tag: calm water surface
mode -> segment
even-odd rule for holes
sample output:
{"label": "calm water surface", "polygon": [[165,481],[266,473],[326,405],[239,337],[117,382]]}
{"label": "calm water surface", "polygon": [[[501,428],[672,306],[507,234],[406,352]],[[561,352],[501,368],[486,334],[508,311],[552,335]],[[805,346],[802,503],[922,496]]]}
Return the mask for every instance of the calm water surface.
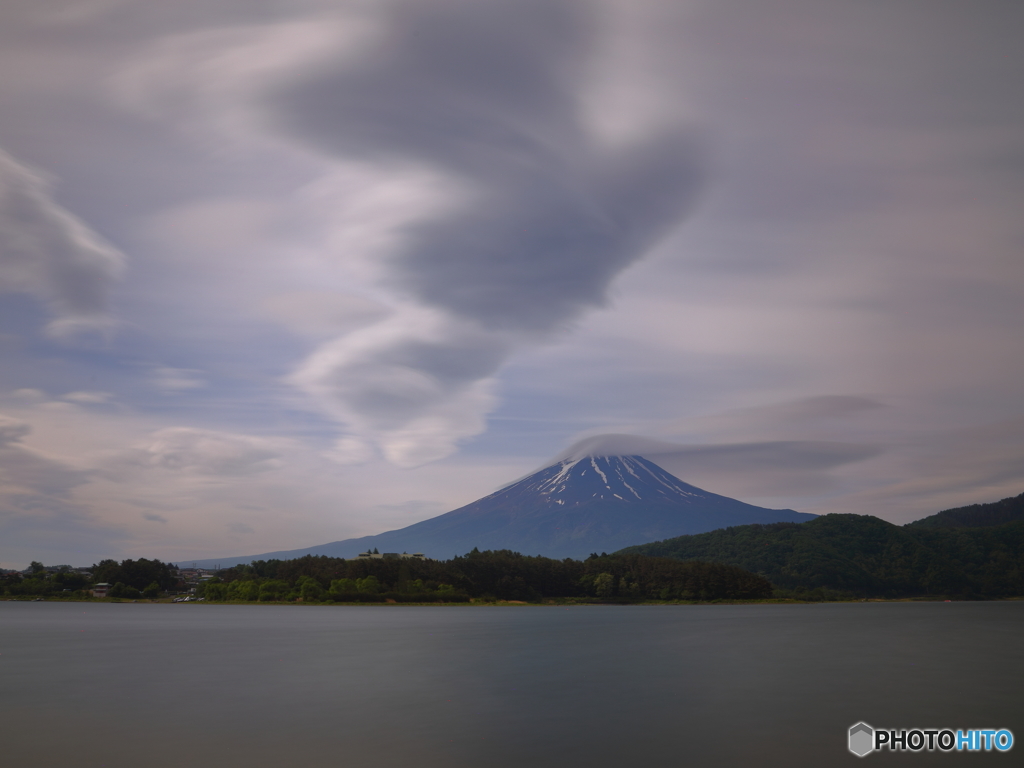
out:
{"label": "calm water surface", "polygon": [[887,727],[1009,727],[1020,742],[1010,753],[869,755],[870,763],[1024,765],[1024,603],[839,604],[835,605],[495,607],[339,607],[36,603],[1,602],[0,609],[0,760],[4,766],[126,768],[199,765],[223,768],[277,766],[530,766],[822,766],[861,763],[846,751],[845,730],[858,720]]}

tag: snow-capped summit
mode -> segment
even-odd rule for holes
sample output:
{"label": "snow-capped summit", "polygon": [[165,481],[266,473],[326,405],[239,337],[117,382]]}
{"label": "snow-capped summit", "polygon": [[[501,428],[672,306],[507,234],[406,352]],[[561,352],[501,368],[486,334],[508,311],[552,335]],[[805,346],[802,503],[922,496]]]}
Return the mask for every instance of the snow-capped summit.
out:
{"label": "snow-capped summit", "polygon": [[510,549],[524,554],[585,559],[590,553],[611,552],[632,545],[743,524],[808,521],[816,515],[758,507],[699,489],[686,483],[640,455],[595,456],[575,453],[464,507],[398,530],[294,551],[268,553],[240,558],[221,558],[216,562],[228,564],[273,558],[290,559],[309,554],[349,558],[376,546],[381,552],[421,552],[432,558],[446,559],[474,549]]}
{"label": "snow-capped summit", "polygon": [[539,501],[576,506],[597,499],[617,499],[628,503],[674,499],[681,503],[691,504],[703,499],[725,498],[709,494],[680,480],[653,463],[639,456],[586,456],[575,459],[566,459],[507,487],[489,497],[507,495],[511,492],[522,494],[536,494]]}

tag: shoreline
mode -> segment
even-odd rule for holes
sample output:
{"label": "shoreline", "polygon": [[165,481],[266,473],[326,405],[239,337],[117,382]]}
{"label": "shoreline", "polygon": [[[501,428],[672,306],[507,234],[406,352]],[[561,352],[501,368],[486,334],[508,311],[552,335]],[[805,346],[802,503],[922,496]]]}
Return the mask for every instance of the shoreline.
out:
{"label": "shoreline", "polygon": [[[859,598],[844,600],[802,600],[790,598],[775,598],[751,600],[722,600],[700,601],[665,600],[625,601],[601,601],[590,598],[552,598],[541,601],[494,600],[488,601],[475,598],[467,602],[399,602],[392,600],[376,602],[332,602],[274,601],[202,601],[203,605],[268,605],[307,607],[347,607],[358,606],[381,607],[526,607],[605,606],[695,606],[730,605],[805,605],[883,603],[947,603],[1019,602],[1024,601],[1024,596],[989,598],[970,600],[924,596],[897,598]],[[0,597],[0,602],[35,602],[93,604],[139,604],[160,605],[185,604],[198,605],[201,601],[193,601],[189,603],[174,603],[173,598],[132,600],[120,598],[69,598],[32,596],[28,597]]]}

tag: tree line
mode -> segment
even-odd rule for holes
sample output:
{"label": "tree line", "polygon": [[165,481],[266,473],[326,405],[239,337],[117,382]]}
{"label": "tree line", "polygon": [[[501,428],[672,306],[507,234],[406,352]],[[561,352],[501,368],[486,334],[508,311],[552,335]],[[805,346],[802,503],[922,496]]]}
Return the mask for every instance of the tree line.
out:
{"label": "tree line", "polygon": [[474,552],[445,561],[404,559],[345,559],[310,555],[292,560],[257,561],[225,570],[198,588],[208,601],[384,602],[466,602],[471,599],[536,601],[551,598],[591,598],[598,601],[632,602],[646,600],[742,600],[771,598],[772,586],[766,579],[732,566],[700,562],[679,562],[671,559],[636,555],[593,555],[585,561],[528,556],[507,550]]}
{"label": "tree line", "polygon": [[162,592],[182,586],[173,566],[156,559],[152,560],[141,558],[137,560],[127,559],[119,563],[112,559],[106,559],[92,566],[90,576],[75,571],[67,566],[54,572],[48,571],[40,562],[32,561],[27,575],[13,572],[0,574],[0,594],[12,596],[38,596],[87,597],[92,584],[105,583],[112,585],[108,596],[133,599],[158,597]]}

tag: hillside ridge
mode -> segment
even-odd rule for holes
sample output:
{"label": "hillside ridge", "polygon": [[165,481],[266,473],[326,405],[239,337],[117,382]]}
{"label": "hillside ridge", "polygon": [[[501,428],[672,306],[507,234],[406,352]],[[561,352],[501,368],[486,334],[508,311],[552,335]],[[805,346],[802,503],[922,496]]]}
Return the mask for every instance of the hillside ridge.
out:
{"label": "hillside ridge", "polygon": [[849,514],[828,514],[802,525],[785,524],[736,526],[715,531],[677,537],[624,549],[620,552],[735,565],[765,577],[776,586],[801,592],[818,591],[853,595],[891,597],[927,595],[970,597],[1004,597],[1024,595],[1024,516],[1020,512],[1024,497],[1019,496],[997,502],[948,510],[901,527],[875,517]]}

